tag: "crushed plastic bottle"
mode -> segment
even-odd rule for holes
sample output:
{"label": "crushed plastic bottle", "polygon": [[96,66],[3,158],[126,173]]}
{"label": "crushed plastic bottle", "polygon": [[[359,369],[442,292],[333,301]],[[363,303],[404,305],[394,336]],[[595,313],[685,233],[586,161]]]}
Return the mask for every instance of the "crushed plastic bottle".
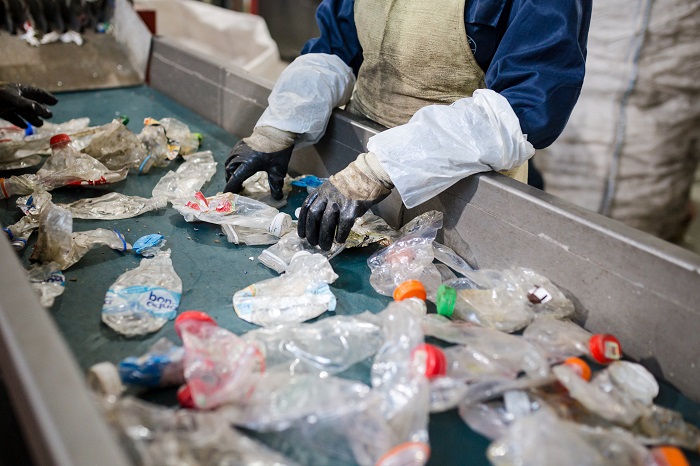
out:
{"label": "crushed plastic bottle", "polygon": [[261,202],[265,204],[278,209],[286,205],[289,192],[291,191],[291,183],[292,179],[286,174],[282,188],[283,198],[279,200],[273,199],[270,193],[270,189],[268,175],[266,171],[259,171],[243,182],[243,188],[240,194],[244,196]]}
{"label": "crushed plastic bottle", "polygon": [[173,207],[182,214],[187,222],[200,221],[221,225],[228,241],[236,244],[243,243],[250,245],[263,245],[276,243],[279,238],[293,229],[293,224],[291,216],[261,202],[231,193],[220,193],[211,197],[206,197],[200,192],[196,192],[193,196],[173,201]]}
{"label": "crushed plastic bottle", "polygon": [[566,320],[559,320],[547,318],[535,319],[525,330],[523,336],[546,351],[551,361],[557,362],[572,356],[586,356],[601,364],[606,364],[620,359],[622,355],[621,344],[613,335],[605,334],[592,334],[573,322]]}
{"label": "crushed plastic bottle", "polygon": [[550,410],[542,410],[517,418],[508,430],[506,435],[492,443],[487,450],[487,458],[495,466],[510,466],[515,464],[525,466],[557,466],[564,464],[607,466],[631,465],[650,466],[664,466],[676,464],[672,458],[678,458],[679,451],[658,450],[650,451],[640,445],[628,434],[622,430],[600,429],[590,429],[558,418]]}
{"label": "crushed plastic bottle", "polygon": [[261,263],[281,274],[286,271],[292,258],[299,252],[304,251],[314,254],[321,254],[329,260],[336,256],[344,249],[344,245],[334,244],[329,251],[323,251],[317,246],[311,246],[305,238],[300,238],[295,229],[282,236],[277,243],[262,251],[258,258]]}
{"label": "crushed plastic bottle", "polygon": [[182,339],[185,350],[184,373],[187,384],[178,394],[181,404],[192,403],[193,407],[201,409],[209,409],[229,403],[242,402],[249,398],[259,379],[260,374],[265,371],[265,360],[257,346],[218,326],[212,318],[203,312],[189,311],[180,315],[176,321],[175,328]]}
{"label": "crushed plastic bottle", "polygon": [[189,410],[176,410],[159,406],[131,397],[102,399],[101,407],[109,424],[119,433],[119,438],[133,462],[142,466],[183,465],[214,466],[230,465],[243,466],[299,466],[295,462],[272,450],[263,444],[244,435],[229,425],[225,418],[216,412],[201,412]]}
{"label": "crushed plastic bottle", "polygon": [[171,154],[169,150],[168,141],[163,127],[157,124],[148,124],[153,120],[147,117],[144,121],[144,126],[141,132],[139,133],[138,138],[148,155],[152,160],[153,166],[162,167],[167,166],[171,159]]}
{"label": "crushed plastic bottle", "polygon": [[151,259],[143,259],[137,268],[130,270],[119,276],[107,292],[102,310],[102,321],[114,330],[126,336],[144,335],[159,330],[167,321],[175,318],[179,304],[182,291],[182,281],[174,270],[170,256],[170,250],[160,251]]}
{"label": "crushed plastic bottle", "polygon": [[192,133],[188,126],[182,122],[174,118],[162,118],[157,123],[164,128],[169,144],[171,153],[174,153],[175,157],[178,155],[185,156],[197,152],[203,136],[199,133]]}
{"label": "crushed plastic bottle", "polygon": [[25,215],[18,222],[3,229],[11,243],[12,247],[18,251],[24,249],[32,233],[39,227],[40,221],[40,216],[45,206],[51,203],[51,195],[45,191],[38,191],[29,196],[17,198],[17,205]]}
{"label": "crushed plastic bottle", "polygon": [[128,357],[119,362],[118,370],[122,383],[126,385],[134,385],[148,387],[166,387],[179,386],[185,383],[184,372],[184,361],[185,351],[183,347],[176,345],[166,338],[161,338],[151,346],[147,353],[139,357]]}
{"label": "crushed plastic bottle", "polygon": [[52,306],[56,297],[62,295],[65,290],[65,276],[61,271],[59,265],[54,263],[49,263],[41,265],[32,265],[27,270],[27,274],[32,288],[38,296],[42,306],[48,308]]}
{"label": "crushed plastic bottle", "polygon": [[257,346],[265,358],[267,371],[280,370],[288,371],[292,374],[312,373],[317,374],[337,374],[374,355],[384,343],[384,336],[381,327],[368,312],[355,316],[332,316],[310,324],[286,325],[256,329],[245,334],[242,339]]}
{"label": "crushed plastic bottle", "polygon": [[551,281],[531,270],[523,268],[516,268],[503,271],[484,269],[473,271],[463,270],[464,277],[444,283],[438,290],[436,302],[440,314],[448,317],[467,321],[484,327],[488,327],[510,333],[525,328],[536,316],[547,316],[557,318],[565,318],[574,313],[574,306]]}
{"label": "crushed plastic bottle", "polygon": [[430,211],[416,218],[401,228],[399,237],[394,243],[371,256],[367,262],[371,271],[370,283],[377,292],[387,296],[391,296],[395,288],[401,283],[407,280],[419,280],[425,287],[428,292],[429,299],[434,298],[436,290],[442,281],[440,273],[433,264],[434,256],[432,243],[436,236],[437,232],[442,226],[442,213],[435,211]]}
{"label": "crushed plastic bottle", "polygon": [[163,176],[152,190],[152,197],[162,197],[167,199],[171,202],[177,199],[190,197],[196,192],[202,189],[205,183],[209,181],[216,172],[217,162],[215,162],[211,151],[203,151],[192,155],[174,171],[170,171]]}
{"label": "crushed plastic bottle", "polygon": [[119,231],[115,230],[98,229],[81,232],[72,232],[72,217],[69,211],[49,202],[41,212],[38,238],[29,260],[44,264],[54,262],[59,266],[60,270],[65,270],[79,261],[88,251],[97,246],[105,246],[123,252],[130,250],[131,246]]}
{"label": "crushed plastic bottle", "polygon": [[82,150],[82,152],[91,156],[98,160],[111,170],[134,169],[141,173],[148,173],[154,160],[149,158],[138,137],[126,127],[123,120],[116,119],[110,123],[101,127],[100,131],[93,135]]}
{"label": "crushed plastic bottle", "polygon": [[70,137],[64,134],[60,134],[51,138],[52,154],[36,174],[21,175],[8,178],[0,178],[0,198],[6,198],[15,195],[23,195],[30,194],[39,188],[49,191],[62,186],[93,186],[114,183],[122,180],[127,176],[128,168],[115,171],[110,170],[101,163],[89,155],[81,153],[71,146]]}
{"label": "crushed plastic bottle", "polygon": [[300,252],[293,257],[286,272],[280,276],[259,282],[235,293],[233,297],[233,306],[236,313],[243,320],[262,326],[269,326],[302,322],[318,316],[327,310],[334,311],[336,304],[336,299],[329,287],[338,277],[326,258],[319,254],[311,254],[307,252]]}
{"label": "crushed plastic bottle", "polygon": [[134,243],[133,248],[136,253],[144,257],[149,258],[155,256],[156,253],[160,251],[166,242],[163,235],[157,234],[149,234],[140,238]]}
{"label": "crushed plastic bottle", "polygon": [[136,217],[144,213],[156,210],[163,209],[167,206],[167,200],[164,198],[152,198],[148,199],[136,196],[130,196],[115,192],[94,198],[86,198],[75,201],[69,204],[57,204],[70,210],[74,218],[98,220],[116,220]]}

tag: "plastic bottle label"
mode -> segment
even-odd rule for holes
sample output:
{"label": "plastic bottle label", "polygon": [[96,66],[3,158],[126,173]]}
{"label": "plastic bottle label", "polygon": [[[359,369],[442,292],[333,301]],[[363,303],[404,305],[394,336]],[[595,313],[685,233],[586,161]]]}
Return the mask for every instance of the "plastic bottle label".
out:
{"label": "plastic bottle label", "polygon": [[116,314],[124,312],[140,312],[147,313],[157,318],[164,318],[170,320],[175,318],[181,297],[181,293],[161,287],[135,286],[115,290],[110,288],[105,296],[105,300],[102,312],[106,314]]}
{"label": "plastic bottle label", "polygon": [[533,287],[528,293],[528,298],[531,303],[536,304],[543,304],[553,299],[551,295],[545,288],[538,286]]}

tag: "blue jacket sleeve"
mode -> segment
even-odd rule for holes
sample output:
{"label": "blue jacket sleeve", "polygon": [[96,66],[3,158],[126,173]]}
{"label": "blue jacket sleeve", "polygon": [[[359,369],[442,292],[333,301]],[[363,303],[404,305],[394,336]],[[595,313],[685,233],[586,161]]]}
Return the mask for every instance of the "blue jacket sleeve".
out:
{"label": "blue jacket sleeve", "polygon": [[302,54],[311,53],[323,53],[336,55],[344,61],[357,74],[363,59],[361,46],[358,37],[354,20],[354,0],[323,0],[317,9],[316,18],[321,33],[320,37],[309,40],[302,49]]}
{"label": "blue jacket sleeve", "polygon": [[521,128],[536,149],[546,148],[561,134],[579,96],[585,72],[586,45],[591,13],[591,0],[544,0],[536,2],[529,0],[514,0],[511,8],[501,20],[505,25],[505,31],[486,73],[486,85],[506,98],[520,120]]}

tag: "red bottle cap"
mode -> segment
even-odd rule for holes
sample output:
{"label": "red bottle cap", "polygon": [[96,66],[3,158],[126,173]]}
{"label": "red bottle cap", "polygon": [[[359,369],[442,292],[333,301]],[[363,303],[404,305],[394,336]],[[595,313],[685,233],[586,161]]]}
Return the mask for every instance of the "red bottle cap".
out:
{"label": "red bottle cap", "polygon": [[400,301],[411,298],[417,298],[424,301],[426,300],[427,294],[423,284],[417,280],[408,280],[403,282],[394,290],[393,297],[395,301]]}
{"label": "red bottle cap", "polygon": [[70,143],[71,141],[70,136],[66,134],[56,134],[50,138],[50,144],[52,148],[55,147],[62,147]]}
{"label": "red bottle cap", "polygon": [[182,408],[191,409],[195,408],[194,401],[192,397],[191,391],[188,385],[184,384],[178,389],[177,394],[177,398],[179,403]]}
{"label": "red bottle cap", "polygon": [[190,321],[194,321],[205,322],[210,323],[214,325],[218,325],[215,320],[206,313],[202,311],[191,310],[181,313],[175,320],[175,329],[177,334],[181,337],[181,333],[180,328],[183,322]]}
{"label": "red bottle cap", "polygon": [[589,345],[590,353],[594,360],[602,364],[606,364],[620,359],[622,355],[621,344],[615,336],[608,334],[594,334],[589,341]]}
{"label": "red bottle cap", "polygon": [[412,359],[414,365],[424,371],[424,375],[430,379],[440,376],[446,375],[447,371],[447,359],[444,353],[439,347],[426,343],[418,346],[413,350]]}

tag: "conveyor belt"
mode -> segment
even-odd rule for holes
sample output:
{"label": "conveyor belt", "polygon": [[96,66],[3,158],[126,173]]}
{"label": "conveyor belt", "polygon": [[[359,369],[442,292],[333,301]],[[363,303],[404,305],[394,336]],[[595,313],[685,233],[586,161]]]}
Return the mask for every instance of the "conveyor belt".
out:
{"label": "conveyor belt", "polygon": [[[223,326],[239,334],[255,327],[238,319],[231,306],[232,293],[250,284],[277,275],[256,260],[263,247],[238,246],[227,243],[216,225],[186,223],[174,209],[149,213],[136,218],[110,222],[74,220],[74,230],[86,230],[101,227],[119,229],[131,243],[143,234],[160,233],[166,236],[175,267],[183,281],[183,294],[180,310],[198,309],[207,311]],[[121,273],[136,266],[139,261],[133,254],[123,254],[104,248],[91,251],[83,260],[66,272],[66,290],[50,311],[81,368],[85,370],[94,363],[106,360],[115,362],[127,356],[141,354],[159,338],[164,336],[178,342],[171,322],[160,332],[138,339],[127,339],[119,336],[100,322],[100,311],[106,290]],[[236,138],[150,88],[137,87],[128,89],[61,94],[54,113],[56,122],[84,116],[92,117],[92,124],[105,124],[119,113],[131,117],[131,131],[138,132],[144,117],[176,117],[204,135],[203,149],[211,150],[220,164],[216,175],[203,191],[210,196],[223,188],[223,161]],[[465,426],[456,411],[431,416],[430,433],[432,450],[431,465],[488,465],[484,454],[488,441]],[[365,261],[375,248],[348,250],[333,260],[332,265],[341,278],[331,286],[338,299],[336,314],[353,314],[368,310],[378,313],[389,300],[373,291],[369,284],[369,271]],[[98,188],[73,190],[61,189],[53,192],[54,202],[66,202],[80,197],[97,196],[109,191],[149,197],[152,187],[168,169],[154,169],[146,176],[130,176],[122,183]],[[692,402],[664,383],[658,403],[682,411],[687,420],[700,426],[700,405]],[[12,201],[0,201],[0,223],[14,223],[20,216]],[[158,394],[152,392],[141,394],[146,398],[168,404],[173,404],[172,392]],[[296,188],[285,211],[291,212],[302,203],[304,193]],[[349,375],[363,377],[367,363],[350,370]],[[31,250],[32,241],[21,257],[25,263]],[[691,458],[693,464],[700,465],[700,458],[696,455]]]}

